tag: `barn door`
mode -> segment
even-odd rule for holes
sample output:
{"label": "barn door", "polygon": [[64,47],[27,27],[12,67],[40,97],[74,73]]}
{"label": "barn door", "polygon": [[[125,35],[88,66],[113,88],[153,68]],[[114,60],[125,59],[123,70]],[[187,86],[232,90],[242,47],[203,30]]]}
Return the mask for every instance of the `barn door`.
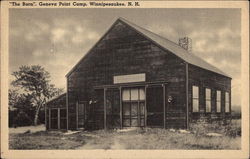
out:
{"label": "barn door", "polygon": [[57,108],[53,108],[52,110],[51,108],[51,112],[50,127],[52,129],[59,129],[58,122],[58,109]]}
{"label": "barn door", "polygon": [[147,89],[146,97],[147,103],[147,126],[158,127],[163,127],[164,125],[164,111],[163,94],[163,87],[161,86],[149,86]]}
{"label": "barn door", "polygon": [[49,109],[50,113],[49,120],[49,129],[66,129],[67,127],[67,118],[66,113],[67,113],[65,108],[51,108],[53,109]]}
{"label": "barn door", "polygon": [[88,114],[87,111],[88,113],[87,108],[87,102],[85,101],[80,101],[78,104],[78,109],[77,107],[78,111],[78,118],[77,116],[78,120],[78,128],[83,128],[85,123],[87,119]]}
{"label": "barn door", "polygon": [[120,93],[119,89],[107,89],[106,94],[106,110],[107,124],[107,128],[116,128],[120,127]]}

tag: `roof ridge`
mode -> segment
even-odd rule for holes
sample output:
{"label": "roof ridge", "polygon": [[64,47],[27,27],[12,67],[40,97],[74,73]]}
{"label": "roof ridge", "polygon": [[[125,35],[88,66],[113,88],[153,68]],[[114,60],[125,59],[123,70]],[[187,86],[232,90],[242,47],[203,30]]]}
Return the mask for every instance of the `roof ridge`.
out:
{"label": "roof ridge", "polygon": [[119,19],[127,23],[127,22],[137,26],[138,27],[147,31],[151,33],[164,39],[174,44],[179,47],[179,48],[185,50],[183,51],[188,51],[186,50],[176,43],[177,42],[172,41],[165,37],[155,33],[156,32],[152,32],[152,31],[142,27],[136,24],[125,19],[125,18],[120,17],[117,19]]}
{"label": "roof ridge", "polygon": [[[120,20],[133,28],[142,34],[156,43],[162,47],[168,50],[180,58],[189,63],[202,68],[213,72],[218,73],[227,77],[231,77],[222,71],[218,68],[209,63],[197,55],[191,52],[189,52],[180,46],[176,43],[170,40],[165,37],[159,35],[155,33],[136,24],[125,19],[126,18],[119,17],[118,20]],[[157,36],[156,37],[166,41],[169,43],[170,43],[180,51],[182,51],[178,53],[173,51],[172,52],[170,48],[167,48],[155,40],[152,36],[146,34],[153,34],[153,36]],[[189,59],[191,58],[195,58],[199,60],[198,62],[193,59]],[[202,66],[202,64],[203,63],[207,65],[208,66]],[[142,33],[145,32],[147,33]],[[164,43],[163,41],[162,43]],[[175,48],[171,48],[173,49]],[[201,61],[202,63],[200,63]],[[180,55],[177,55],[178,54]],[[209,67],[211,68],[208,68]]]}

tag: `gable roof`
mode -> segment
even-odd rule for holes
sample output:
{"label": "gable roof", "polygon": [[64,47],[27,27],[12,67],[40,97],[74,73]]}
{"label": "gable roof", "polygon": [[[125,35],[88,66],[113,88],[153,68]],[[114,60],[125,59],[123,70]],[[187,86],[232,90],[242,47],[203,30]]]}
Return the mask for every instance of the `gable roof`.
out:
{"label": "gable roof", "polygon": [[60,95],[54,97],[50,99],[46,102],[47,104],[53,101],[65,96],[66,98],[66,92],[65,92]]}
{"label": "gable roof", "polygon": [[222,75],[227,77],[231,78],[230,76],[225,73],[214,66],[210,64],[201,58],[189,52],[177,44],[161,36],[156,34],[129,21],[123,18],[118,18],[115,22],[109,29],[102,37],[92,48],[71,70],[66,76],[66,77],[71,74],[76,67],[91,51],[105,36],[117,22],[121,22],[126,25],[130,27],[142,35],[146,38],[153,42],[160,47],[169,51],[183,60],[188,63],[199,67],[205,69]]}

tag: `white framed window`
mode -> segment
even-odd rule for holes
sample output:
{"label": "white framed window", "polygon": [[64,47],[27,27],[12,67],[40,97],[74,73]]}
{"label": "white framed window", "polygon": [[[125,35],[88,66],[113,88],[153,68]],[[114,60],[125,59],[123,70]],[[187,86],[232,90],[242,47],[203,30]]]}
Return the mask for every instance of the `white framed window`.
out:
{"label": "white framed window", "polygon": [[122,101],[138,101],[145,100],[145,92],[144,88],[126,88],[128,89],[123,89],[122,94]]}
{"label": "white framed window", "polygon": [[219,112],[217,113],[221,112],[221,91],[217,90],[216,93],[216,112]]}
{"label": "white framed window", "polygon": [[199,87],[197,86],[192,86],[192,111],[195,112],[199,112]]}
{"label": "white framed window", "polygon": [[227,91],[225,94],[225,111],[226,113],[230,112],[230,104],[229,101],[230,103],[229,98],[229,94]]}
{"label": "white framed window", "polygon": [[205,92],[206,106],[206,112],[211,112],[211,89],[207,88],[206,87]]}

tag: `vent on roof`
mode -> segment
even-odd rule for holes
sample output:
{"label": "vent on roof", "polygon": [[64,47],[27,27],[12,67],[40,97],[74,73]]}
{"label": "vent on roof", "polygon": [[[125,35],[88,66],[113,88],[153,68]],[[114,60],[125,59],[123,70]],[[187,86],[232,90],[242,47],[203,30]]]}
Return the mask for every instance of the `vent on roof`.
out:
{"label": "vent on roof", "polygon": [[179,38],[179,45],[183,48],[187,50],[189,52],[193,51],[192,50],[192,39],[191,39],[187,37],[182,37],[184,38]]}

